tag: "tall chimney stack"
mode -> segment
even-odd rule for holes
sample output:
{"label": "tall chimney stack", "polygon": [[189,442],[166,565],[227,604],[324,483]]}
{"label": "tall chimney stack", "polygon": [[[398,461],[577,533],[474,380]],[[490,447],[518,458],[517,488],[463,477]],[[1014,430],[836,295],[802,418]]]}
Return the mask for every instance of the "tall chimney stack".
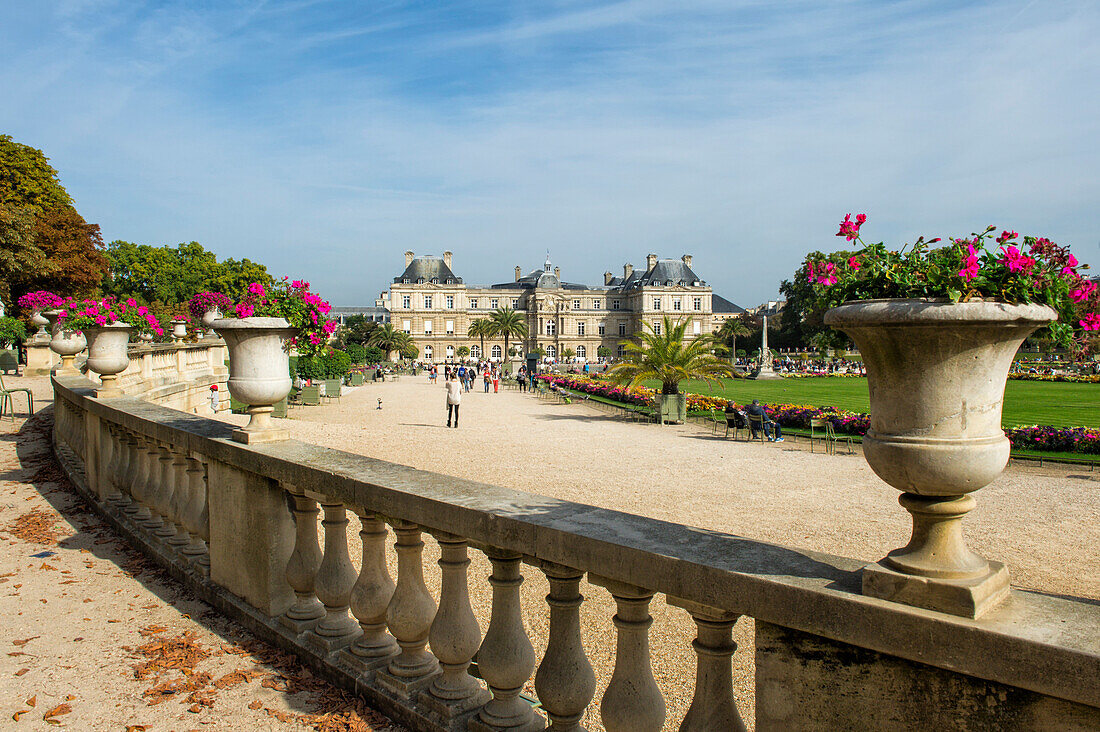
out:
{"label": "tall chimney stack", "polygon": [[613,280],[613,274],[609,271],[604,272],[604,280],[605,286],[610,285],[612,278]]}
{"label": "tall chimney stack", "polygon": [[444,263],[447,268],[451,268],[452,264],[452,256],[453,256],[451,251],[443,251],[443,259]]}
{"label": "tall chimney stack", "polygon": [[411,251],[406,251],[404,257],[405,255],[405,267],[407,268],[411,263],[414,257],[414,253]]}
{"label": "tall chimney stack", "polygon": [[624,280],[630,276],[633,271],[633,265],[629,263],[624,264]]}
{"label": "tall chimney stack", "polygon": [[691,268],[693,259],[692,255],[688,254],[684,254],[682,257],[682,262],[689,268]]}
{"label": "tall chimney stack", "polygon": [[554,267],[554,272],[555,276],[559,281],[560,283],[560,269],[559,265]]}
{"label": "tall chimney stack", "polygon": [[519,281],[521,278],[521,267],[517,265],[514,270],[515,274],[515,281]]}
{"label": "tall chimney stack", "polygon": [[655,266],[658,258],[656,254],[650,254],[646,256],[647,268],[647,272],[652,270]]}

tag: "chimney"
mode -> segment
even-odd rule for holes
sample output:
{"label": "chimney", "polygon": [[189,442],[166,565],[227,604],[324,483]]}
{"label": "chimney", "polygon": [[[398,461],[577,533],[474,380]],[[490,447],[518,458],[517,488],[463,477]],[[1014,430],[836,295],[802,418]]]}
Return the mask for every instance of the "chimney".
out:
{"label": "chimney", "polygon": [[655,266],[657,262],[657,254],[650,254],[646,256],[647,268],[647,272],[652,270]]}
{"label": "chimney", "polygon": [[554,273],[556,278],[560,281],[560,267],[556,266],[554,268]]}
{"label": "chimney", "polygon": [[691,268],[692,264],[692,255],[684,254],[682,257],[682,261],[686,267]]}
{"label": "chimney", "polygon": [[610,285],[612,278],[613,280],[613,274],[609,271],[604,272],[604,280],[605,286]]}
{"label": "chimney", "polygon": [[629,277],[633,271],[633,265],[628,263],[624,265],[624,279]]}
{"label": "chimney", "polygon": [[443,259],[445,266],[449,269],[452,265],[452,252],[448,251],[443,251]]}
{"label": "chimney", "polygon": [[414,257],[414,253],[411,251],[405,251],[405,267],[407,268],[411,263]]}
{"label": "chimney", "polygon": [[521,278],[521,267],[517,265],[514,270],[515,274],[515,281],[519,281]]}

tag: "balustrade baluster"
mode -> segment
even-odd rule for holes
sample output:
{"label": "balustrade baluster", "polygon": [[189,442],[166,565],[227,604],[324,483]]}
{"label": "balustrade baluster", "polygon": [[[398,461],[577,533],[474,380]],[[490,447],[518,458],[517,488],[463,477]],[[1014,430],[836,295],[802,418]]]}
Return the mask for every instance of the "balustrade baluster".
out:
{"label": "balustrade baluster", "polygon": [[101,486],[102,498],[105,503],[113,505],[118,503],[120,496],[117,484],[119,453],[115,428],[105,420],[100,420],[100,447],[99,454],[102,460],[99,477]]}
{"label": "balustrade baluster", "polygon": [[160,525],[153,530],[153,535],[164,541],[176,535],[176,529],[171,519],[171,506],[175,489],[175,472],[172,465],[174,458],[171,448],[162,443],[158,445],[158,455],[159,468],[157,472],[160,490],[155,493],[154,511],[160,520]]}
{"label": "balustrade baluster", "polygon": [[479,732],[494,730],[540,730],[545,728],[545,722],[519,694],[534,670],[535,654],[522,622],[520,599],[520,586],[523,580],[520,570],[521,554],[491,549],[486,552],[493,568],[489,581],[493,588],[492,607],[490,623],[477,656],[478,668],[494,696],[470,723],[470,729]]}
{"label": "balustrade baluster", "polygon": [[140,445],[135,435],[128,431],[123,431],[123,442],[125,458],[125,467],[122,474],[123,488],[124,493],[128,499],[119,508],[124,514],[132,516],[137,513],[140,508],[140,503],[135,492],[135,484],[139,476],[141,462],[138,452]]}
{"label": "balustrade baluster", "polygon": [[386,630],[386,611],[394,593],[395,585],[387,570],[385,544],[388,532],[383,521],[365,510],[355,509],[361,523],[362,565],[358,579],[352,589],[350,607],[363,632],[352,644],[343,655],[344,662],[354,667],[362,673],[369,673],[388,664],[389,660],[400,651],[396,641]]}
{"label": "balustrade baluster", "polygon": [[387,626],[400,647],[400,652],[390,662],[385,672],[377,672],[375,680],[398,697],[409,701],[439,673],[438,661],[426,648],[429,630],[436,611],[436,605],[424,581],[422,559],[423,545],[420,526],[404,521],[395,521],[393,525],[397,538],[395,546],[398,557],[398,580],[386,613]]}
{"label": "balustrade baluster", "polygon": [[326,613],[307,638],[309,643],[329,653],[351,643],[361,632],[357,622],[349,615],[350,597],[357,575],[350,559],[347,540],[347,527],[349,523],[344,505],[338,502],[322,502],[324,517],[322,524],[325,535],[325,542],[323,559],[314,579],[316,597],[323,603]]}
{"label": "balustrade baluster", "polygon": [[190,500],[191,486],[187,472],[188,462],[186,454],[173,450],[171,454],[173,458],[170,468],[173,476],[173,490],[169,508],[168,518],[174,530],[174,534],[166,542],[180,551],[190,543],[190,537],[184,525],[184,516]]}
{"label": "balustrade baluster", "polygon": [[207,516],[207,490],[204,466],[200,460],[191,457],[187,459],[188,502],[184,509],[182,521],[189,534],[189,544],[182,549],[182,554],[189,559],[208,566],[209,562],[208,548],[204,538],[208,535]]}
{"label": "balustrade baluster", "polygon": [[746,727],[737,709],[733,693],[732,670],[732,657],[737,647],[732,638],[732,629],[738,618],[738,614],[703,605],[680,598],[668,597],[669,604],[688,610],[697,626],[697,637],[692,644],[697,654],[697,673],[695,691],[689,710],[679,728],[679,732],[709,732],[713,730],[730,730],[736,732],[744,732]]}
{"label": "balustrade baluster", "polygon": [[583,573],[577,570],[543,561],[540,565],[550,584],[550,592],[545,599],[550,607],[549,639],[544,657],[535,676],[535,684],[539,700],[551,723],[548,729],[558,732],[584,730],[580,722],[595,693],[595,675],[582,646],[580,627],[580,608],[584,599],[578,590]]}
{"label": "balustrade baluster", "polygon": [[296,534],[294,548],[286,566],[286,580],[296,594],[296,601],[279,620],[281,624],[299,634],[313,628],[325,615],[325,608],[314,592],[315,577],[322,561],[322,556],[317,537],[317,517],[319,512],[316,501],[306,496],[302,490],[287,484],[286,489],[291,498],[291,508],[295,523]]}
{"label": "balustrade baluster", "polygon": [[664,700],[653,676],[651,667],[648,634],[652,621],[648,608],[654,593],[646,589],[601,577],[591,576],[591,581],[608,588],[617,604],[617,612],[613,619],[617,632],[616,662],[612,676],[601,703],[601,718],[607,732],[658,732],[662,727],[666,712]]}
{"label": "balustrade baluster", "polygon": [[148,513],[147,517],[139,521],[140,525],[149,530],[154,530],[161,527],[163,523],[157,510],[163,485],[161,459],[161,451],[159,445],[154,440],[147,440],[145,452],[148,467],[147,474],[143,489],[145,497],[144,504]]}
{"label": "balustrade baluster", "polygon": [[149,519],[151,514],[149,506],[149,487],[152,467],[155,461],[150,444],[144,437],[135,436],[134,458],[137,464],[131,491],[132,496],[137,503],[131,513],[134,521],[140,525],[144,521]]}
{"label": "balustrade baluster", "polygon": [[110,426],[113,446],[113,459],[109,469],[110,474],[109,479],[115,490],[106,499],[107,503],[118,510],[122,510],[129,501],[129,486],[128,482],[130,449],[128,435],[121,427]]}
{"label": "balustrade baluster", "polygon": [[481,641],[480,628],[470,603],[468,588],[468,544],[465,539],[442,532],[432,532],[441,546],[441,589],[439,606],[429,632],[429,639],[432,651],[438,660],[442,671],[433,681],[427,692],[420,694],[420,701],[443,720],[449,720],[483,704],[490,698],[488,693],[474,677],[469,674],[469,667]]}

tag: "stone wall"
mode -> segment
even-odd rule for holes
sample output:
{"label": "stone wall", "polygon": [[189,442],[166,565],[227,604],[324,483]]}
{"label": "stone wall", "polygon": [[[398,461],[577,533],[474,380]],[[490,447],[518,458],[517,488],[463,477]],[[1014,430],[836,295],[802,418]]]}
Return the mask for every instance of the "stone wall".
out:
{"label": "stone wall", "polygon": [[[730,682],[731,630],[740,615],[757,619],[757,730],[883,729],[1100,729],[1100,606],[1021,590],[979,620],[951,616],[861,595],[862,561],[790,548],[436,474],[292,440],[251,446],[229,440],[231,426],[137,398],[95,399],[90,381],[55,375],[55,447],[72,480],[117,529],[203,598],[414,730],[499,730],[572,729],[593,700],[595,688],[579,632],[580,578],[606,588],[617,604],[618,647],[614,677],[599,703],[605,729],[638,732],[665,729],[664,702],[651,674],[648,644],[650,598],[660,592],[695,619],[699,673],[684,730],[742,729]],[[544,658],[536,659],[519,614],[518,585],[524,573],[541,572],[549,579],[549,641]],[[485,552],[492,565],[493,611],[479,624],[468,599],[469,551]],[[442,547],[442,593],[434,598],[424,585],[421,554],[426,533]],[[164,368],[150,363],[151,385],[128,373],[131,394],[170,403]],[[348,530],[359,531],[363,541],[362,570],[356,573],[348,555]],[[399,565],[396,579],[386,571],[385,543],[395,536]],[[542,708],[536,710],[517,695],[532,676]],[[480,679],[467,673],[476,652]],[[318,536],[318,512],[323,512],[323,549]]]}

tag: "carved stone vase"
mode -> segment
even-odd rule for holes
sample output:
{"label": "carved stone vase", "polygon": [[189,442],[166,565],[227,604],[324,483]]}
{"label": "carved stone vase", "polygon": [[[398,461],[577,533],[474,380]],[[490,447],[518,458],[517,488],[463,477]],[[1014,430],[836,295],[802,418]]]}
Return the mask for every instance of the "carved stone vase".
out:
{"label": "carved stone vase", "polygon": [[85,333],[88,343],[88,369],[100,376],[102,385],[97,391],[97,397],[106,398],[122,396],[123,392],[117,385],[118,374],[122,373],[129,365],[128,344],[133,327],[126,323],[118,322],[111,325],[85,328]]}
{"label": "carved stone vase", "polygon": [[65,327],[64,323],[59,323],[60,310],[45,311],[43,315],[50,321],[52,336],[50,343],[50,349],[61,357],[60,373],[71,375],[78,373],[73,363],[76,356],[84,350],[87,344],[84,334],[80,331]]}
{"label": "carved stone vase", "polygon": [[30,337],[35,342],[48,342],[51,338],[50,334],[46,332],[46,326],[50,325],[50,320],[43,315],[41,310],[34,310],[30,318],[30,322],[37,327],[37,331]]}
{"label": "carved stone vase", "polygon": [[961,521],[976,503],[971,494],[998,478],[1008,461],[1010,446],[1001,425],[1002,402],[1009,368],[1022,341],[1032,332],[1056,319],[1056,312],[1043,305],[974,301],[959,303],[932,300],[900,299],[850,302],[826,312],[825,324],[849,335],[860,350],[867,371],[872,422],[863,442],[865,459],[879,477],[902,492],[899,502],[912,515],[913,527],[910,543],[863,569],[863,594],[957,615],[977,617],[1005,598],[1009,592],[1008,572],[1002,563],[987,561],[967,548]]}
{"label": "carved stone vase", "polygon": [[206,311],[201,318],[201,322],[207,330],[208,335],[214,336],[214,332],[212,326],[215,320],[224,319],[221,310],[215,307]]}
{"label": "carved stone vase", "polygon": [[246,426],[233,432],[233,439],[245,443],[266,442],[287,439],[288,431],[274,426],[271,421],[273,406],[289,394],[292,385],[289,373],[289,341],[298,332],[283,318],[250,317],[240,319],[231,318],[214,321],[213,328],[226,342],[229,352],[229,369],[228,388],[234,398],[248,405],[250,420]]}

